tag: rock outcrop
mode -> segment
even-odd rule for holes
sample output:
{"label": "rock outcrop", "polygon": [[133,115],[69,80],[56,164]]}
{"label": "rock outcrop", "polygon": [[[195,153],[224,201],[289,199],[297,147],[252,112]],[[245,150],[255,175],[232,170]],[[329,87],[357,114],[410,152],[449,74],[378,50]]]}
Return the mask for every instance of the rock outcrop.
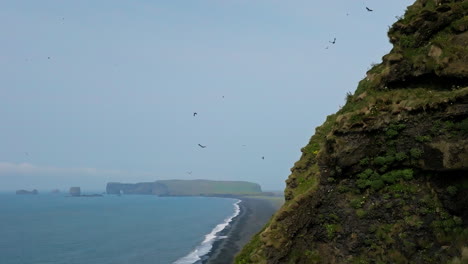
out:
{"label": "rock outcrop", "polygon": [[70,187],[69,194],[72,196],[81,196],[81,191],[80,187]]}
{"label": "rock outcrop", "polygon": [[335,114],[328,116],[324,124],[317,128],[308,145],[302,149],[302,156],[291,170],[285,193],[286,202],[261,233],[256,235],[236,258],[236,263],[260,263],[264,264],[297,263],[468,263],[468,0],[417,0],[400,20],[391,27],[388,34],[394,46],[391,52],[383,58],[383,62],[370,70],[353,95],[348,95],[346,105]]}
{"label": "rock outcrop", "polygon": [[38,193],[39,192],[35,189],[31,190],[33,191],[21,190],[17,190],[16,193],[18,195],[37,195]]}

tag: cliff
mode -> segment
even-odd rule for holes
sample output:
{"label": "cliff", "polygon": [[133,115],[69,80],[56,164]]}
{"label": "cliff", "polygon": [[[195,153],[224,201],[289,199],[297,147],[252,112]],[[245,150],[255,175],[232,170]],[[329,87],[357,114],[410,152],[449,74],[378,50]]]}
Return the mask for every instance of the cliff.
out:
{"label": "cliff", "polygon": [[255,183],[239,181],[221,181],[199,180],[161,180],[159,181],[133,184],[115,183],[108,183],[106,187],[107,194],[149,194],[161,196],[230,196],[239,195],[258,194],[262,192],[260,185]]}
{"label": "cliff", "polygon": [[388,33],[393,49],[383,57],[383,62],[373,67],[359,84],[354,94],[348,94],[346,105],[335,114],[328,116],[324,124],[316,129],[307,146],[302,149],[302,155],[291,170],[285,193],[286,203],[273,217],[267,226],[248,243],[236,258],[236,263],[433,263],[468,263],[468,30],[468,1],[444,0],[417,0],[391,28]]}

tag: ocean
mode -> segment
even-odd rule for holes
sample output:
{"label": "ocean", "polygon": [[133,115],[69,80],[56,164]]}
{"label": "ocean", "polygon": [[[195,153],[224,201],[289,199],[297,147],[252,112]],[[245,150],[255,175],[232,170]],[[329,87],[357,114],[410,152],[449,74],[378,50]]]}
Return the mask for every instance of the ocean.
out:
{"label": "ocean", "polygon": [[162,197],[138,195],[91,197],[67,197],[62,194],[19,195],[9,194],[0,194],[0,263],[5,264],[120,264],[127,263],[150,264],[188,264],[197,263],[211,248],[214,241],[222,238],[219,234],[239,212],[239,200],[207,197]]}

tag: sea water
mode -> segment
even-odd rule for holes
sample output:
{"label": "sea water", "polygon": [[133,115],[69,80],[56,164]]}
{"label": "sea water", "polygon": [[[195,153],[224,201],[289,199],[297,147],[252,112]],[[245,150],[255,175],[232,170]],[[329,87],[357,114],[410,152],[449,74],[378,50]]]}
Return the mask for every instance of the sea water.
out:
{"label": "sea water", "polygon": [[228,225],[231,219],[239,213],[238,200],[206,197],[163,197],[135,195],[92,197],[68,197],[58,194],[21,195],[7,194],[0,194],[0,263],[5,264],[117,264],[124,263],[153,264],[187,264],[196,262],[211,250],[213,242],[221,238],[217,234]]}

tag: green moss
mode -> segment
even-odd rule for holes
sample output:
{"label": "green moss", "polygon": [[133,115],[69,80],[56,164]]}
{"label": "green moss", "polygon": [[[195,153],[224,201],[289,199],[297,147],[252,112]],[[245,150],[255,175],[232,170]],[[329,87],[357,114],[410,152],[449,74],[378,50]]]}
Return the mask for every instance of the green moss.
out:
{"label": "green moss", "polygon": [[322,259],[318,251],[319,250],[306,250],[304,253],[308,262],[307,263],[313,264],[317,264],[322,263]]}
{"label": "green moss", "polygon": [[336,114],[331,115],[327,116],[326,121],[320,126],[316,128],[314,136],[312,136],[307,146],[303,148],[304,152],[307,153],[316,155],[318,151],[320,151],[321,148],[325,142],[326,136],[330,133],[332,129],[335,124],[336,116]]}
{"label": "green moss", "polygon": [[421,158],[421,157],[423,153],[423,151],[419,149],[415,148],[411,148],[413,149],[410,149],[410,156],[415,159],[417,159]]}
{"label": "green moss", "polygon": [[382,189],[385,185],[384,181],[379,179],[371,181],[370,185],[371,189],[376,191]]}
{"label": "green moss", "polygon": [[367,214],[367,212],[363,209],[357,209],[356,211],[356,215],[360,218],[364,218]]}
{"label": "green moss", "polygon": [[350,202],[350,206],[356,209],[358,209],[362,207],[365,202],[365,197],[360,197],[358,198],[352,199]]}
{"label": "green moss", "polygon": [[[468,16],[464,16],[463,18],[455,21],[451,24],[451,29],[457,32],[458,31],[462,31],[459,29],[464,29],[468,28]],[[468,8],[467,6],[466,8]]]}
{"label": "green moss", "polygon": [[360,256],[358,257],[353,257],[353,259],[351,261],[352,264],[369,264],[371,263],[370,260],[366,259],[368,258],[364,256]]}
{"label": "green moss", "polygon": [[431,141],[431,137],[429,136],[416,136],[415,139],[416,141],[421,143],[425,142],[429,142]]}
{"label": "green moss", "polygon": [[[302,194],[311,189],[315,188],[318,184],[318,178],[314,175],[310,175],[309,177],[301,176],[303,177],[298,177],[296,181],[297,182],[297,186],[296,187],[292,189],[293,194],[295,197]],[[318,171],[318,166],[319,165],[316,164],[312,165],[310,170],[314,171]]]}
{"label": "green moss", "polygon": [[235,263],[238,264],[246,264],[253,263],[250,258],[251,254],[257,249],[258,249],[261,244],[260,238],[258,233],[244,246],[242,250],[235,258]]}
{"label": "green moss", "polygon": [[400,162],[408,158],[409,157],[405,154],[407,153],[401,152],[399,152],[395,154],[395,160],[400,161]]}
{"label": "green moss", "polygon": [[342,229],[341,225],[337,224],[325,224],[324,226],[326,230],[328,239],[332,239],[335,235],[335,233],[336,233],[342,230]]}
{"label": "green moss", "polygon": [[369,165],[369,160],[370,162],[369,157],[364,157],[366,158],[361,159],[359,163],[362,167],[363,166]]}
{"label": "green moss", "polygon": [[395,160],[394,156],[390,155],[386,155],[388,156],[379,156],[374,159],[374,164],[379,166],[388,165],[392,164]]}
{"label": "green moss", "polygon": [[386,132],[386,136],[389,138],[393,138],[397,136],[398,135],[398,131],[397,131],[393,129],[388,129]]}
{"label": "green moss", "polygon": [[464,120],[457,124],[457,128],[465,135],[468,135],[468,118],[465,118]]}
{"label": "green moss", "polygon": [[450,186],[446,188],[446,191],[450,194],[448,195],[454,196],[456,195],[458,191],[457,187],[453,186]]}

